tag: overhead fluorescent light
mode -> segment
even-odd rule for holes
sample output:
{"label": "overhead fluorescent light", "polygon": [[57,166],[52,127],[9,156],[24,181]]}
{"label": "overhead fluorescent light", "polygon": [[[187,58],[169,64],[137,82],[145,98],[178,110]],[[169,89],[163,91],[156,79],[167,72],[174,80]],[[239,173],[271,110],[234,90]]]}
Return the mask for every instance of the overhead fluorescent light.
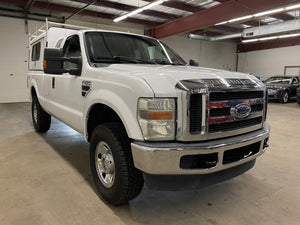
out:
{"label": "overhead fluorescent light", "polygon": [[247,43],[254,42],[258,41],[260,39],[250,39],[248,40],[242,40],[243,43]]}
{"label": "overhead fluorescent light", "polygon": [[228,23],[232,23],[235,22],[249,19],[253,17],[259,17],[268,15],[278,13],[284,11],[289,11],[291,10],[300,8],[300,4],[296,4],[298,5],[292,5],[287,7],[281,8],[276,9],[262,12],[251,15],[235,18],[230,20],[215,24],[215,26],[224,24]]}
{"label": "overhead fluorescent light", "polygon": [[239,21],[249,19],[253,17],[253,15],[250,15],[241,17],[233,19],[232,19],[228,21],[230,23]]}
{"label": "overhead fluorescent light", "polygon": [[143,9],[146,9],[144,10],[151,8],[164,2],[163,0],[158,0],[160,1],[156,1],[149,4],[143,7]]}
{"label": "overhead fluorescent light", "polygon": [[276,36],[266,37],[262,38],[250,39],[246,40],[242,40],[242,43],[247,43],[261,41],[272,40],[277,39],[288,38],[293,37],[300,36],[300,33],[293,33],[295,34],[291,34]]}
{"label": "overhead fluorescent light", "polygon": [[215,26],[226,24],[228,21],[225,21],[215,24]]}
{"label": "overhead fluorescent light", "polygon": [[276,39],[279,37],[277,36],[269,36],[271,37],[259,38],[260,41],[271,40]]}
{"label": "overhead fluorescent light", "polygon": [[290,34],[284,35],[280,35],[279,38],[286,38],[293,37],[300,36],[300,34],[298,33],[294,34]]}
{"label": "overhead fluorescent light", "polygon": [[262,16],[271,14],[276,13],[283,11],[284,11],[284,8],[279,8],[277,9],[266,11],[252,15],[255,17],[261,17]]}
{"label": "overhead fluorescent light", "polygon": [[149,4],[143,7],[139,8],[124,15],[114,19],[113,21],[116,22],[118,22],[127,18],[134,15],[142,12],[143,11],[153,7],[162,3],[168,0],[158,0],[160,1],[156,1]]}
{"label": "overhead fluorescent light", "polygon": [[284,9],[289,10],[300,8],[300,4],[295,5],[289,6]]}
{"label": "overhead fluorescent light", "polygon": [[123,15],[123,16],[117,18],[112,21],[117,22],[118,22],[127,18],[128,16],[127,15]]}

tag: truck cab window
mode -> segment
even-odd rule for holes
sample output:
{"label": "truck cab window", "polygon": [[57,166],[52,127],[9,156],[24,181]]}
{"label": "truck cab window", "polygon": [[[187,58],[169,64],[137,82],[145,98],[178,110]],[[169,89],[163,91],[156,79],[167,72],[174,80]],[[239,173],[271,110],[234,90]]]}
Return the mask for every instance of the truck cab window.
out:
{"label": "truck cab window", "polygon": [[34,44],[32,48],[31,61],[39,61],[40,55],[41,43],[39,42],[35,44],[35,46]]}
{"label": "truck cab window", "polygon": [[[74,36],[69,37],[66,41],[63,48],[64,52],[64,57],[81,57],[81,51],[80,47],[79,36],[78,35],[74,35]],[[78,65],[77,65],[74,63],[68,62],[64,62],[64,69],[76,69]]]}

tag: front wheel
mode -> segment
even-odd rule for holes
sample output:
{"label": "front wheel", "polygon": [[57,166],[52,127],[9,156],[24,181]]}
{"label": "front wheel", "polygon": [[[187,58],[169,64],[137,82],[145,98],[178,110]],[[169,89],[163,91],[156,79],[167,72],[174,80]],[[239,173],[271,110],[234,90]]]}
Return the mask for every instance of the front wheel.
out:
{"label": "front wheel", "polygon": [[134,167],[130,146],[130,142],[126,132],[121,123],[105,123],[107,124],[100,125],[96,127],[92,134],[90,149],[90,160],[91,170],[95,184],[102,198],[113,205],[118,205],[126,203],[137,196],[142,190],[144,182],[142,173]]}
{"label": "front wheel", "polygon": [[44,111],[39,102],[37,96],[33,96],[32,101],[32,115],[33,125],[36,131],[43,133],[49,130],[51,123],[51,117],[48,113]]}
{"label": "front wheel", "polygon": [[299,106],[300,104],[300,97],[297,97],[297,102]]}
{"label": "front wheel", "polygon": [[279,98],[280,103],[287,103],[289,99],[289,95],[288,91],[284,91],[280,99]]}

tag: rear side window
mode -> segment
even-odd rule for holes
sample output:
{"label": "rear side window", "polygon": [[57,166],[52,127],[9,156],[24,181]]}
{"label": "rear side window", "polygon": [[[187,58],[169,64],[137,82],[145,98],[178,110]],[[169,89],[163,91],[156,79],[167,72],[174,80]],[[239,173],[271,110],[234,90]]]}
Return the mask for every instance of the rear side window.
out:
{"label": "rear side window", "polygon": [[36,43],[34,46],[33,44],[32,50],[31,61],[37,61],[41,58],[40,57],[41,43],[40,42]]}

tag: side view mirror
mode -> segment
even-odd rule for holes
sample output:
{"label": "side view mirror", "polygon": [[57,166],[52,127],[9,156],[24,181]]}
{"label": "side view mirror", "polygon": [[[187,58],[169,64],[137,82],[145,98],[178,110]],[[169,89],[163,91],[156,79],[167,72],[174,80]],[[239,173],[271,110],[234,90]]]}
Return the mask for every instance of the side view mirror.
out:
{"label": "side view mirror", "polygon": [[195,67],[199,66],[199,62],[197,60],[191,59],[189,61],[189,65],[192,66],[197,66]]}
{"label": "side view mirror", "polygon": [[[49,74],[59,74],[68,73],[72,75],[80,76],[81,75],[82,67],[82,58],[80,57],[71,57],[69,58],[63,57],[63,49],[53,48],[45,48],[44,53],[44,59],[43,63],[44,73]],[[68,62],[73,63],[78,65],[78,68],[73,69],[64,69],[63,62]]]}

